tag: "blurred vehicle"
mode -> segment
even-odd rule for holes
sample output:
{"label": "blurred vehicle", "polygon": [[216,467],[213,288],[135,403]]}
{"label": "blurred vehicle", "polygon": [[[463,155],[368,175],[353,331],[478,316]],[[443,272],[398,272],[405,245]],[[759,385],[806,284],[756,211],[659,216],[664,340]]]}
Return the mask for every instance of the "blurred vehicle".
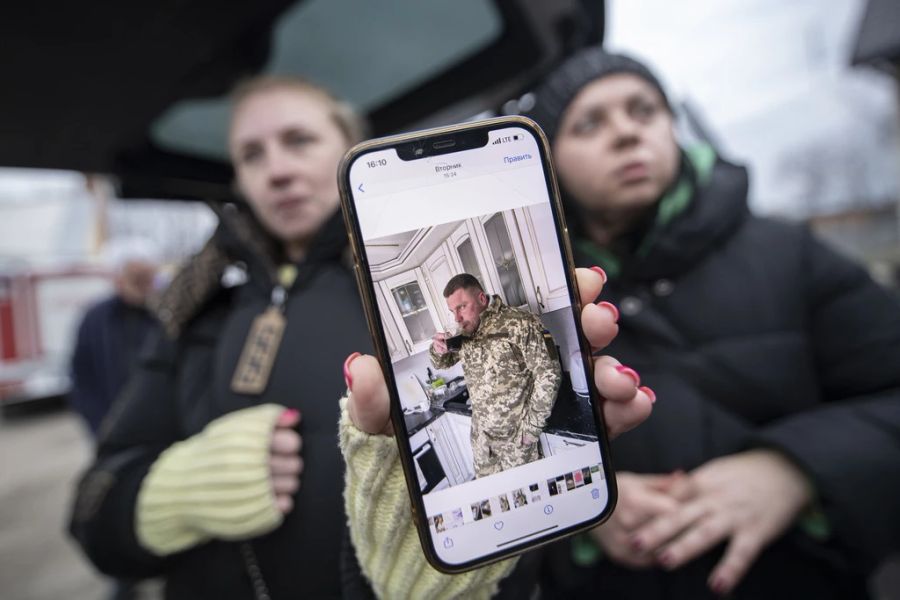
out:
{"label": "blurred vehicle", "polygon": [[209,0],[188,0],[172,5],[147,2],[124,3],[98,0],[88,8],[57,0],[35,6],[17,3],[4,16],[4,79],[18,83],[0,98],[0,129],[4,134],[0,165],[55,168],[116,175],[121,197],[196,199],[210,201],[232,200],[231,169],[225,160],[226,94],[241,77],[260,72],[304,75],[352,102],[369,117],[374,135],[465,119],[487,112],[504,112],[504,104],[522,94],[547,71],[581,46],[602,42],[605,3],[586,0],[463,0],[451,3],[426,3],[410,0],[371,3],[360,0],[263,0],[253,3],[216,3]]}
{"label": "blurred vehicle", "polygon": [[110,293],[113,288],[111,274],[100,268],[85,266],[32,268],[21,265],[17,267],[0,263],[0,407],[46,398],[62,396],[70,389],[69,362],[77,326],[84,312],[99,296]]}

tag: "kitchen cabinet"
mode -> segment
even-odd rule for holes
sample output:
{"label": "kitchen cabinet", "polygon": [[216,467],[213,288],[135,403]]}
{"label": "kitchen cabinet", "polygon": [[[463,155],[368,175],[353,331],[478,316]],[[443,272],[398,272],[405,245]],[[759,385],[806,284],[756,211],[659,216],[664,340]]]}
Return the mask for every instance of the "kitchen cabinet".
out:
{"label": "kitchen cabinet", "polygon": [[498,292],[508,305],[538,312],[538,304],[528,268],[528,259],[520,238],[514,212],[502,212],[477,218],[476,235],[481,245],[484,261],[488,267],[486,277],[491,283],[491,287]]}
{"label": "kitchen cabinet", "polygon": [[375,285],[375,295],[378,308],[384,323],[384,331],[391,362],[396,362],[409,355],[405,344],[395,321],[385,299],[381,285]]}
{"label": "kitchen cabinet", "polygon": [[554,234],[555,228],[552,212],[548,206],[542,204],[516,210],[517,223],[523,244],[523,249],[534,287],[535,296],[540,313],[550,312],[570,305],[565,275],[564,264],[560,255],[558,240]]}
{"label": "kitchen cabinet", "polygon": [[442,331],[455,331],[456,327],[454,318],[447,308],[443,295],[443,291],[450,279],[460,271],[454,263],[448,250],[448,245],[445,241],[424,262],[422,267],[429,290],[437,310],[437,317],[440,322]]}
{"label": "kitchen cabinet", "polygon": [[454,257],[458,273],[469,273],[476,277],[482,284],[488,293],[497,293],[492,280],[484,275],[489,272],[487,259],[488,255],[478,233],[475,220],[467,220],[453,231],[447,241],[451,250],[450,255]]}
{"label": "kitchen cabinet", "polygon": [[443,327],[438,315],[436,306],[423,275],[422,269],[418,267],[378,282],[389,312],[408,356],[428,350],[433,335]]}
{"label": "kitchen cabinet", "polygon": [[560,309],[570,305],[563,263],[559,254],[551,210],[545,205],[534,205],[523,208],[486,215],[461,222],[450,230],[441,230],[439,236],[425,234],[414,236],[404,254],[408,263],[392,267],[391,272],[404,271],[378,281],[376,293],[379,309],[384,316],[387,341],[392,363],[429,349],[432,336],[439,331],[455,332],[457,328],[453,316],[446,307],[443,291],[448,281],[456,274],[466,272],[478,277],[488,294],[499,294],[508,305],[524,308],[539,315]]}
{"label": "kitchen cabinet", "polygon": [[426,427],[429,440],[433,445],[445,473],[451,486],[475,479],[470,438],[471,417],[450,413],[446,413]]}

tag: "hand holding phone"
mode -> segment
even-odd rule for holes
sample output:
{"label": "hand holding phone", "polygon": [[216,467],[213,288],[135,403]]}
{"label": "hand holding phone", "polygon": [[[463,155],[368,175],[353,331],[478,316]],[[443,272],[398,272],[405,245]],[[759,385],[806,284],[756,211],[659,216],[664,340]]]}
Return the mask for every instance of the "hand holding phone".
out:
{"label": "hand holding phone", "polygon": [[[560,373],[569,368],[591,373],[591,347],[582,336],[579,301],[558,197],[543,136],[530,120],[508,118],[368,142],[347,153],[341,173],[342,202],[357,262],[358,280],[390,397],[392,419],[422,546],[429,561],[440,570],[459,573],[598,524],[610,513],[616,499],[596,390],[588,398],[577,396]],[[468,390],[469,404],[435,412],[429,420],[404,416],[403,407],[420,401],[420,390],[397,383],[429,368],[457,369]],[[443,333],[453,324],[466,336],[458,352],[450,353]],[[591,304],[585,312],[605,310]]]}

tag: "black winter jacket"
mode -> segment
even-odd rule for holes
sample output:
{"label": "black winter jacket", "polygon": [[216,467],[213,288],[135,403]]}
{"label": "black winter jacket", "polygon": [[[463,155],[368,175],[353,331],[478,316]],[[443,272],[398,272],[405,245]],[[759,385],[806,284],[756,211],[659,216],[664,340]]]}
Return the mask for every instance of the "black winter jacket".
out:
{"label": "black winter jacket", "polygon": [[147,552],[136,541],[134,526],[136,496],[151,464],[164,449],[201,431],[210,421],[229,412],[270,401],[301,410],[304,468],[294,508],[277,530],[252,541],[262,575],[273,598],[327,598],[340,596],[339,556],[345,521],[342,508],[343,466],[337,443],[338,401],[345,388],[340,366],[351,351],[369,351],[371,344],[351,269],[342,258],[347,239],[338,214],[324,227],[288,293],[285,309],[287,325],[266,391],[258,397],[232,393],[230,382],[252,320],[268,307],[273,283],[264,259],[231,240],[227,227],[217,231],[235,259],[245,263],[250,277],[246,284],[226,290],[220,287],[174,341],[158,334],[148,345],[138,372],[129,382],[102,439],[96,459],[81,481],[70,528],[92,561],[106,574],[137,577],[162,575],[167,578],[166,597],[172,599],[251,599],[255,596],[237,543],[214,541],[162,559]]}
{"label": "black winter jacket", "polygon": [[[736,592],[734,598],[847,598],[864,596],[864,573],[900,543],[900,304],[896,296],[876,285],[862,269],[817,241],[804,227],[751,216],[747,207],[747,178],[745,170],[719,160],[708,185],[696,193],[689,208],[666,226],[646,255],[626,258],[619,278],[609,282],[601,296],[621,308],[620,333],[607,352],[635,369],[659,397],[650,420],[612,443],[615,469],[657,474],[696,467],[714,458],[757,446],[775,447],[789,456],[811,479],[832,531],[828,543],[817,543],[796,528],[765,550]],[[555,548],[545,584],[546,592],[584,591],[616,598],[712,598],[705,581],[723,551],[720,547],[675,572],[630,571],[606,562],[588,569],[573,568],[565,545]],[[596,264],[588,254],[575,252],[580,267]]]}

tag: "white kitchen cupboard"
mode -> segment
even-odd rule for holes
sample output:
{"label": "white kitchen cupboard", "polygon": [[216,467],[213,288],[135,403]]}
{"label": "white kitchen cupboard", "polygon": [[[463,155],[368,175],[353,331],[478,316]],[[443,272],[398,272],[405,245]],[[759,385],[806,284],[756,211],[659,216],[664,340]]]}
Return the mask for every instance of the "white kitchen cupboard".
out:
{"label": "white kitchen cupboard", "polygon": [[408,356],[407,347],[399,330],[395,319],[385,299],[383,290],[381,284],[375,284],[375,295],[378,308],[384,322],[384,331],[391,362],[396,362]]}
{"label": "white kitchen cupboard", "polygon": [[447,283],[453,276],[460,272],[453,260],[447,242],[440,245],[424,262],[422,267],[427,285],[436,309],[436,315],[441,324],[440,330],[455,332],[456,326],[452,315],[447,308],[443,293]]}
{"label": "white kitchen cupboard", "polygon": [[443,327],[438,315],[436,306],[423,275],[422,269],[418,267],[378,282],[388,308],[408,356],[428,350],[433,335]]}
{"label": "white kitchen cupboard", "polygon": [[524,249],[538,307],[540,313],[550,312],[570,305],[563,262],[560,253],[558,241],[554,233],[555,229],[552,213],[547,205],[540,204],[515,211],[516,218]]}
{"label": "white kitchen cupboard", "polygon": [[451,485],[456,485],[474,479],[474,471],[470,437],[470,417],[449,413],[445,413],[426,427],[429,439],[433,445],[446,475]]}

